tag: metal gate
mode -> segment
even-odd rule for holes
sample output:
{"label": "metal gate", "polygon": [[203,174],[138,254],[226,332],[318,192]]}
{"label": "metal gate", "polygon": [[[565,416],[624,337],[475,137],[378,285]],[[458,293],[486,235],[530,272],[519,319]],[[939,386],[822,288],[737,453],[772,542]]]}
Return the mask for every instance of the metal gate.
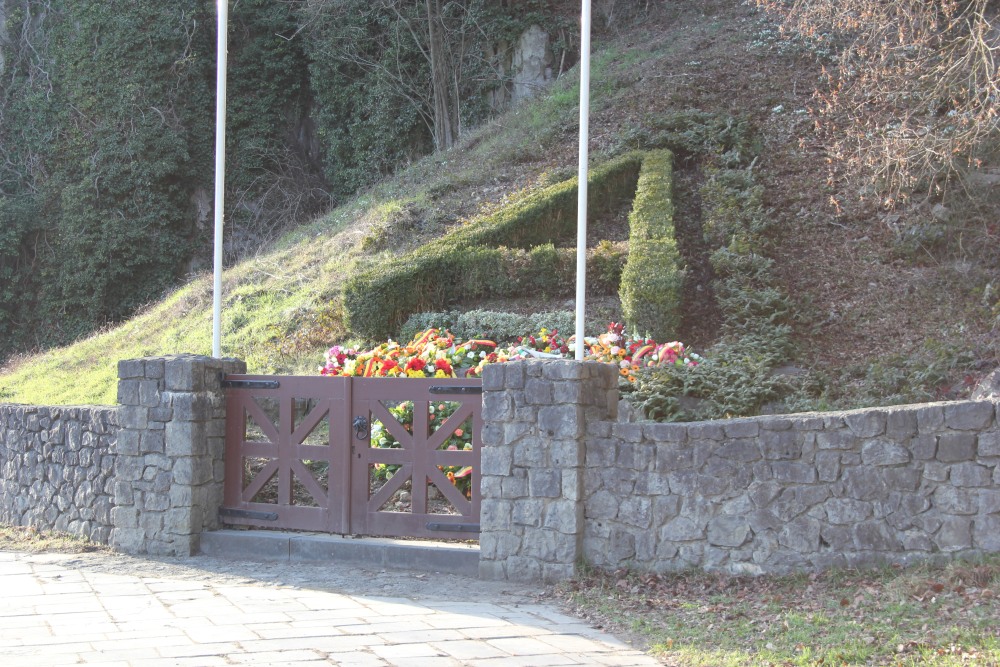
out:
{"label": "metal gate", "polygon": [[225,524],[378,536],[453,537],[478,535],[480,502],[479,477],[481,422],[481,380],[229,375],[225,380],[227,406],[224,505],[220,513]]}

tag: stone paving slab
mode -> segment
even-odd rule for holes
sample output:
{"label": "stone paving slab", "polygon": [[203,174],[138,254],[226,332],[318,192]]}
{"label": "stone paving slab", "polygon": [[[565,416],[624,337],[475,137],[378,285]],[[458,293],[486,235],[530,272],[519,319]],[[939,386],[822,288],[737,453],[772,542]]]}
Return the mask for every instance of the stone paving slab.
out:
{"label": "stone paving slab", "polygon": [[[260,566],[224,564],[204,558],[168,562],[111,555],[89,556],[0,552],[0,666],[33,667],[86,664],[110,667],[211,667],[215,665],[319,666],[324,665],[451,667],[470,665],[492,667],[587,665],[654,666],[660,664],[649,656],[548,606],[517,595],[492,594],[487,584],[440,574],[429,582],[424,576],[372,571],[333,572],[330,566],[294,570],[259,570]],[[343,590],[347,582],[363,582],[360,590]],[[371,589],[380,583],[389,594],[380,596]],[[341,586],[331,589],[330,580]]]}

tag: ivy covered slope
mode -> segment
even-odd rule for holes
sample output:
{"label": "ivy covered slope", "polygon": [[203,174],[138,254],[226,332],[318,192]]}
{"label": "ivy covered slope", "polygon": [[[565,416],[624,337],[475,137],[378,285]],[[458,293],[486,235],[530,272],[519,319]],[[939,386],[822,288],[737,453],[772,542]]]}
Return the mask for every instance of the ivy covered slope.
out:
{"label": "ivy covered slope", "polygon": [[[557,81],[550,94],[531,101],[470,135],[448,154],[427,157],[313,221],[290,232],[269,251],[240,262],[224,273],[223,354],[244,358],[253,372],[315,372],[326,348],[336,341],[365,339],[368,331],[350,332],[345,322],[342,294],[344,282],[412,249],[429,255],[443,243],[434,239],[454,228],[457,236],[471,238],[462,247],[475,249],[478,236],[486,234],[494,246],[503,245],[503,221],[527,206],[566,207],[564,199],[574,204],[562,223],[569,228],[575,221],[575,186],[567,133],[577,112],[578,83],[572,74]],[[211,277],[204,274],[146,308],[133,319],[68,346],[13,360],[0,376],[0,400],[44,404],[113,404],[116,399],[116,360],[172,353],[211,353]],[[505,261],[512,266],[534,257],[544,267],[562,266],[561,276],[539,276],[538,284],[548,281],[558,288],[576,264],[559,248],[525,242],[522,260],[508,252]],[[605,266],[604,277],[595,273],[594,282],[614,292],[624,259],[624,246],[605,245],[597,251],[596,266]],[[610,50],[594,60],[595,83],[610,88],[627,73],[618,51]],[[635,159],[597,157],[612,172],[611,187],[621,181],[621,164],[632,171],[633,184],[615,205],[627,205],[634,190]],[[397,290],[404,295],[410,289],[399,283]]]}

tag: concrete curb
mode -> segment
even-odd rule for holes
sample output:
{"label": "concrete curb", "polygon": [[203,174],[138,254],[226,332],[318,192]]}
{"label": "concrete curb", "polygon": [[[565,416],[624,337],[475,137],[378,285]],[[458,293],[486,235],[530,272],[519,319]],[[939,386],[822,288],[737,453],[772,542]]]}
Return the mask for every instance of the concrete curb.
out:
{"label": "concrete curb", "polygon": [[433,572],[444,572],[478,578],[480,549],[478,544],[465,544],[415,540],[399,540],[383,538],[355,538],[324,534],[253,530],[220,530],[202,533],[201,538],[201,554],[222,559],[300,563],[348,563],[376,569],[400,569]]}

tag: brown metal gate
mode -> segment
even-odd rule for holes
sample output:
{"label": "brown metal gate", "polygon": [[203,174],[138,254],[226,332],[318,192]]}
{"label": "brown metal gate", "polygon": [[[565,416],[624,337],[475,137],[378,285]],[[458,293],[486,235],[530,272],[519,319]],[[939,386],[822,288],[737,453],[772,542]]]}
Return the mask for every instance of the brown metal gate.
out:
{"label": "brown metal gate", "polygon": [[439,537],[476,536],[479,530],[479,473],[481,422],[481,381],[460,379],[407,379],[238,375],[225,378],[227,411],[223,522],[228,524],[361,535]]}

